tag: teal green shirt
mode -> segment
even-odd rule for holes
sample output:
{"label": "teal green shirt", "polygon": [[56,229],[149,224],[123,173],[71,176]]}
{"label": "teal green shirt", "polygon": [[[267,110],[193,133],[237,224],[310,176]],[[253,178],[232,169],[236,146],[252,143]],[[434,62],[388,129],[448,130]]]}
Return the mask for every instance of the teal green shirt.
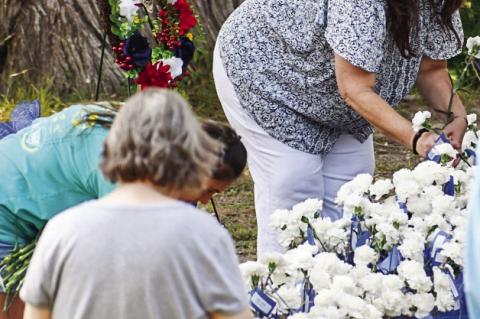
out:
{"label": "teal green shirt", "polygon": [[33,238],[53,216],[68,208],[88,200],[99,198],[113,190],[114,185],[106,181],[99,169],[99,165],[104,141],[108,132],[106,128],[98,125],[92,126],[85,124],[79,124],[81,117],[85,112],[82,105],[74,105],[52,116],[35,120],[31,126],[6,137],[0,141],[0,243],[13,244],[18,241],[23,242]]}

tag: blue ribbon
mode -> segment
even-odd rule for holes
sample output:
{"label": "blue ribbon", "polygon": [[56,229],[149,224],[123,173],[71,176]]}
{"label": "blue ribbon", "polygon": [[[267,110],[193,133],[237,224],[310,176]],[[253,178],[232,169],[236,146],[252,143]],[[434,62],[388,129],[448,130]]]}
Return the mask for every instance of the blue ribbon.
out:
{"label": "blue ribbon", "polygon": [[433,148],[437,145],[443,144],[445,143],[449,143],[449,141],[445,134],[443,133],[441,133],[439,137],[437,139],[433,147],[429,151],[427,155],[427,159],[433,161],[437,163],[440,163],[441,159],[441,155],[438,155],[433,152]]}
{"label": "blue ribbon", "polygon": [[465,153],[467,154],[468,158],[473,158],[474,162],[474,165],[477,165],[477,156],[475,151],[471,149],[465,149]]}
{"label": "blue ribbon", "polygon": [[463,272],[460,272],[456,277],[452,274],[450,270],[443,270],[450,278],[452,286],[451,288],[453,293],[456,304],[455,309],[448,312],[437,312],[432,315],[432,319],[465,319],[469,318],[468,313],[467,304],[465,299],[464,288]]}
{"label": "blue ribbon", "polygon": [[443,261],[443,257],[439,254],[443,248],[443,245],[448,242],[451,238],[451,236],[445,232],[441,230],[436,230],[435,235],[432,240],[427,243],[427,257],[430,261],[429,263],[431,267],[430,268],[441,265]]}
{"label": "blue ribbon", "polygon": [[262,291],[262,290],[257,287],[249,293],[250,295],[250,303],[249,301],[250,306],[254,311],[259,313],[263,316],[269,317],[276,305],[276,302]]}
{"label": "blue ribbon", "polygon": [[388,274],[394,272],[400,263],[402,259],[402,257],[397,247],[395,245],[389,252],[386,258],[385,258],[380,262],[378,264],[378,270],[384,274]]}
{"label": "blue ribbon", "polygon": [[455,185],[453,175],[452,177],[451,175],[449,180],[445,185],[444,183],[443,190],[444,194],[451,196],[454,196],[455,194]]}
{"label": "blue ribbon", "polygon": [[307,242],[311,245],[315,246],[316,244],[312,227],[309,225],[308,225],[306,234],[307,236]]}

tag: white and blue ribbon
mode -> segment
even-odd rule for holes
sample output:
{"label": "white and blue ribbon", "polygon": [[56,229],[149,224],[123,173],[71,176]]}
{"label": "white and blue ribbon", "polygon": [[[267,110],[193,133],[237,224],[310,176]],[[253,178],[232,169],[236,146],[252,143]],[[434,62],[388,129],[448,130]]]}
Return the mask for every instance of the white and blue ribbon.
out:
{"label": "white and blue ribbon", "polygon": [[444,133],[441,133],[434,145],[430,150],[427,155],[427,159],[433,161],[437,163],[440,163],[441,159],[441,155],[439,155],[433,152],[434,147],[441,144],[449,143],[449,141],[447,137],[446,137]]}
{"label": "white and blue ribbon", "polygon": [[276,305],[276,302],[266,294],[260,289],[258,287],[256,288],[250,292],[250,306],[255,312],[259,313],[263,316],[270,316]]}

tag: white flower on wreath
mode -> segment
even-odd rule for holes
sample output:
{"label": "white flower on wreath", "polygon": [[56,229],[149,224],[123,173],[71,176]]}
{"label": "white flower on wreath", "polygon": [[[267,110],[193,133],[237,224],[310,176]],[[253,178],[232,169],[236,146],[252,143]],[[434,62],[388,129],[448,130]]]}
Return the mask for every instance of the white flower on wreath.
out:
{"label": "white flower on wreath", "polygon": [[428,111],[418,111],[414,116],[412,120],[413,128],[415,132],[417,132],[424,127],[424,123],[431,117],[431,113]]}
{"label": "white flower on wreath", "polygon": [[480,36],[475,36],[477,37],[470,37],[467,39],[466,46],[468,50],[468,54],[472,56],[476,48],[478,50],[476,54],[477,55],[474,55],[475,58],[480,59]]}
{"label": "white flower on wreath", "polygon": [[175,78],[183,74],[183,60],[177,57],[170,57],[172,58],[164,59],[162,60],[164,65],[169,65],[170,67],[170,72],[172,76],[172,78]]}
{"label": "white flower on wreath", "polygon": [[137,14],[139,7],[136,5],[140,3],[138,0],[121,0],[119,5],[120,7],[120,15],[124,16],[128,21],[128,22],[132,23],[134,18]]}

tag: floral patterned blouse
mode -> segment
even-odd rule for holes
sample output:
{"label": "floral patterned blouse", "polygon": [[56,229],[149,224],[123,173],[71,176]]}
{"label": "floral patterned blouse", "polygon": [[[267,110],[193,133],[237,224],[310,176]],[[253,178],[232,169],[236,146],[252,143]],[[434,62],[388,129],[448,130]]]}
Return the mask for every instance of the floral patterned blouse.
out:
{"label": "floral patterned blouse", "polygon": [[[419,0],[421,15],[418,35],[414,40],[415,57],[407,59],[402,57],[389,33],[385,0],[246,0],[227,20],[219,34],[220,54],[229,78],[233,84],[242,106],[259,125],[271,136],[295,149],[314,154],[326,154],[331,150],[340,134],[345,133],[353,134],[360,142],[366,140],[373,130],[370,124],[343,101],[339,94],[335,78],[334,51],[354,65],[367,71],[376,73],[377,80],[375,89],[389,104],[396,106],[414,86],[422,55],[439,60],[448,59],[458,54],[461,49],[454,34],[443,29],[433,12],[428,0]],[[458,11],[453,18],[454,25],[460,38],[463,39],[463,32]]]}

